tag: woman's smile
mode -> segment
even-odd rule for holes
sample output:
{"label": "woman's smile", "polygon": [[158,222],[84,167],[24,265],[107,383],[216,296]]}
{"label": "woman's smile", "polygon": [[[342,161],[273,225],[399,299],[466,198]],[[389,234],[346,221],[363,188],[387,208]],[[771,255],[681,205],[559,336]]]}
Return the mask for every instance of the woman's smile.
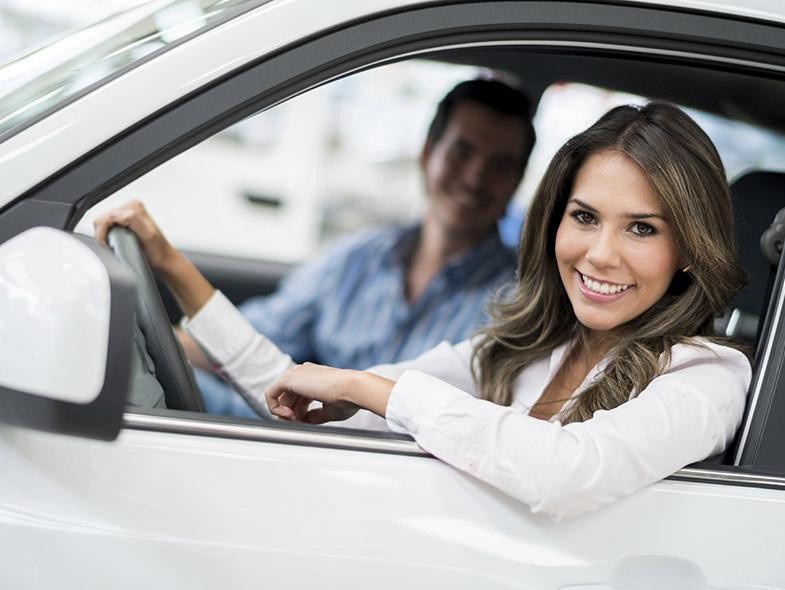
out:
{"label": "woman's smile", "polygon": [[630,284],[622,284],[601,280],[576,270],[578,285],[580,291],[585,297],[591,301],[602,303],[608,303],[616,301],[623,297],[634,285]]}

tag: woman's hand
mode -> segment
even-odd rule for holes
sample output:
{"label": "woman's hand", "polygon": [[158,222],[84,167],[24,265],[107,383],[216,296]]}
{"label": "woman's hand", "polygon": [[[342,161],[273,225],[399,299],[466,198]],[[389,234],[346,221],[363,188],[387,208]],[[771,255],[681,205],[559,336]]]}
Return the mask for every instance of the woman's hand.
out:
{"label": "woman's hand", "polygon": [[148,213],[140,201],[132,201],[98,217],[94,222],[96,240],[100,243],[106,245],[108,232],[113,225],[125,226],[136,234],[152,269],[158,273],[167,284],[185,315],[191,318],[212,296],[214,289],[198,270],[186,257],[170,244]]}
{"label": "woman's hand", "polygon": [[[282,374],[265,393],[269,410],[281,419],[319,424],[331,421],[341,421],[349,418],[362,408],[368,409],[381,416],[385,415],[386,407],[394,382],[366,372],[331,368],[310,363],[305,363],[289,370]],[[322,402],[322,408],[308,409],[313,401]]]}

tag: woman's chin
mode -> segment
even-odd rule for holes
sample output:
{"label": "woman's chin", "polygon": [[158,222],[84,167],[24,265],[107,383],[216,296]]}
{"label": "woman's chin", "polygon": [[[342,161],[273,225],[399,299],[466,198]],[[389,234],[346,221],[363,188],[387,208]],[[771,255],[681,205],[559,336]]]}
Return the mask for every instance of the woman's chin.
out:
{"label": "woman's chin", "polygon": [[594,332],[608,332],[618,327],[621,323],[612,318],[605,317],[599,318],[595,316],[587,315],[581,318],[581,315],[577,315],[577,319],[584,328]]}

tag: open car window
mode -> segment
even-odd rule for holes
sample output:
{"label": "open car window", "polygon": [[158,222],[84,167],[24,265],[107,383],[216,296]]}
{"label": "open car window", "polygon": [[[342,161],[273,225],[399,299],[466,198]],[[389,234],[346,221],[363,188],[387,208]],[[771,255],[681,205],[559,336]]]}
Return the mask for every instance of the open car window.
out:
{"label": "open car window", "polygon": [[[191,253],[218,257],[221,266],[228,260],[277,264],[273,272],[260,279],[259,273],[244,275],[241,266],[226,284],[226,275],[209,276],[209,266],[202,270],[238,304],[247,297],[270,292],[287,269],[314,259],[337,239],[371,227],[412,223],[423,209],[422,173],[417,162],[428,124],[439,99],[459,80],[501,74],[490,70],[426,60],[410,60],[372,69],[326,84],[233,125],[151,171],[88,211],[76,230],[90,234],[93,217],[130,199],[141,199],[167,235],[179,247]],[[622,104],[644,104],[648,98],[577,83],[559,82],[532,99],[538,103],[534,121],[538,139],[524,178],[499,228],[509,246],[516,246],[527,205],[553,153],[570,137],[586,128],[609,108]],[[752,125],[692,109],[687,109],[716,143],[730,180],[752,168],[785,169],[785,140],[782,136]],[[136,383],[136,397],[142,407],[160,407],[164,396],[149,371]],[[742,343],[753,344],[759,318],[755,319]],[[725,332],[732,309],[717,322],[718,330]],[[173,323],[178,319],[172,300],[167,298]],[[138,365],[148,364],[141,345]]]}
{"label": "open car window", "polygon": [[[86,213],[76,230],[90,234],[94,216],[131,199],[141,199],[175,245],[197,256],[207,255],[205,274],[238,304],[250,296],[268,294],[288,269],[311,260],[336,240],[371,227],[406,224],[416,220],[423,207],[422,175],[417,160],[437,101],[458,81],[480,76],[506,76],[502,72],[425,60],[409,60],[373,69],[332,82],[298,96],[229,127],[136,180]],[[515,247],[527,206],[552,155],[568,138],[584,129],[614,105],[647,103],[648,98],[578,83],[562,82],[547,87],[540,96],[531,97],[538,105],[534,121],[538,139],[524,178],[499,228],[507,244]],[[785,138],[756,126],[687,108],[716,144],[731,180],[751,168],[785,169]],[[210,276],[209,261],[213,255],[224,268],[227,260],[277,265],[246,274],[241,265],[233,275]],[[162,394],[148,375],[140,398],[160,407]],[[746,310],[755,317],[741,341],[753,345],[759,319],[759,307]],[[727,330],[733,309],[716,323],[721,334]],[[178,314],[171,298],[166,299],[174,323]]]}
{"label": "open car window", "polygon": [[[680,55],[676,62],[665,56],[650,60],[642,58],[634,46],[607,48],[612,53],[596,55],[581,44],[563,51],[554,49],[550,42],[530,48],[514,40],[508,43],[494,39],[478,46],[468,42],[465,46],[439,46],[440,40],[428,39],[426,50],[420,45],[411,53],[435,58],[440,62],[468,64],[478,68],[490,68],[498,72],[518,72],[519,78],[536,103],[540,101],[549,86],[569,80],[595,83],[597,88],[625,87],[641,96],[665,96],[678,104],[700,103],[706,106],[708,111],[755,118],[757,106],[765,107],[765,101],[758,102],[759,97],[777,96],[782,87],[775,76],[759,76],[717,64],[728,57],[709,46],[700,46],[697,53]],[[133,131],[130,137],[145,139],[137,145],[145,148],[144,164],[135,170],[146,170],[166,159],[168,149],[176,153],[222,126],[224,120],[236,121],[267,105],[284,106],[295,101],[280,102],[303,91],[302,98],[306,100],[312,87],[341,76],[350,71],[383,62],[385,58],[338,65],[328,71],[314,69],[302,70],[299,47],[289,53],[258,63],[238,74],[235,88],[231,79],[225,83],[240,93],[224,93],[224,81],[185,104],[161,116],[161,126],[156,120]],[[276,193],[257,193],[256,203],[261,205],[260,210],[276,209]],[[280,58],[284,81],[272,82],[264,73],[277,64]],[[768,110],[766,116],[756,118],[775,128],[784,128],[775,111]],[[701,89],[702,99],[693,100],[690,83],[698,76],[707,87]],[[99,193],[110,184],[96,185],[94,193],[82,203],[95,203],[105,196]],[[525,206],[531,187],[517,200],[519,218],[525,215]],[[222,257],[219,264],[226,269],[239,258],[237,253]],[[177,116],[202,117],[185,129]],[[315,60],[317,66],[324,63],[323,52],[331,48],[321,47]],[[395,61],[405,54],[397,50],[385,56]],[[309,73],[292,81],[292,70]],[[736,95],[730,91],[736,87],[745,89],[744,94]],[[591,37],[591,42],[603,44],[607,39]],[[515,221],[508,236],[517,237]],[[171,129],[164,129],[166,120],[175,124]],[[286,264],[296,264],[297,256],[292,256]],[[101,152],[95,160],[95,166],[101,165]],[[304,240],[310,248],[319,241]],[[294,244],[295,238],[286,235],[287,243]],[[339,44],[341,55],[345,55],[345,45]],[[212,103],[213,98],[227,102],[223,104]],[[529,177],[538,174],[530,166]],[[374,29],[373,44],[380,32]],[[682,28],[685,22],[682,18],[677,25]],[[105,163],[112,166],[108,153]],[[158,152],[147,146],[160,146]],[[274,280],[266,286],[273,290]],[[504,8],[513,8],[513,4],[504,4]],[[712,29],[707,29],[702,34],[709,35]],[[90,181],[85,172],[85,184]],[[572,103],[570,110],[579,107]],[[702,58],[701,50],[708,58]]]}

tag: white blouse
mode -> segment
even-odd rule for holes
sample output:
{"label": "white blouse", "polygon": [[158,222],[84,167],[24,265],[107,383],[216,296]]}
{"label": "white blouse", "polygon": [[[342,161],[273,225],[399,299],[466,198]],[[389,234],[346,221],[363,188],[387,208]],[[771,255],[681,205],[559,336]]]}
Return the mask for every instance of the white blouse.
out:
{"label": "white blouse", "polygon": [[[745,355],[734,349],[703,341],[703,346],[677,345],[672,348],[670,367],[633,399],[612,410],[598,410],[589,421],[561,425],[556,418],[546,422],[526,415],[563,362],[567,344],[524,369],[515,382],[513,404],[507,408],[482,399],[471,373],[471,342],[465,341],[457,345],[443,343],[410,362],[375,367],[369,370],[396,381],[387,405],[386,420],[364,410],[340,426],[375,429],[386,428],[413,436],[420,446],[433,455],[527,503],[533,512],[544,512],[558,519],[592,510],[668,476],[684,466],[724,451],[740,425],[752,369]],[[259,413],[270,417],[263,394],[280,373],[294,364],[291,359],[255,330],[222,294],[217,293],[184,327]],[[573,394],[578,395],[595,379],[605,362],[598,364]]]}

